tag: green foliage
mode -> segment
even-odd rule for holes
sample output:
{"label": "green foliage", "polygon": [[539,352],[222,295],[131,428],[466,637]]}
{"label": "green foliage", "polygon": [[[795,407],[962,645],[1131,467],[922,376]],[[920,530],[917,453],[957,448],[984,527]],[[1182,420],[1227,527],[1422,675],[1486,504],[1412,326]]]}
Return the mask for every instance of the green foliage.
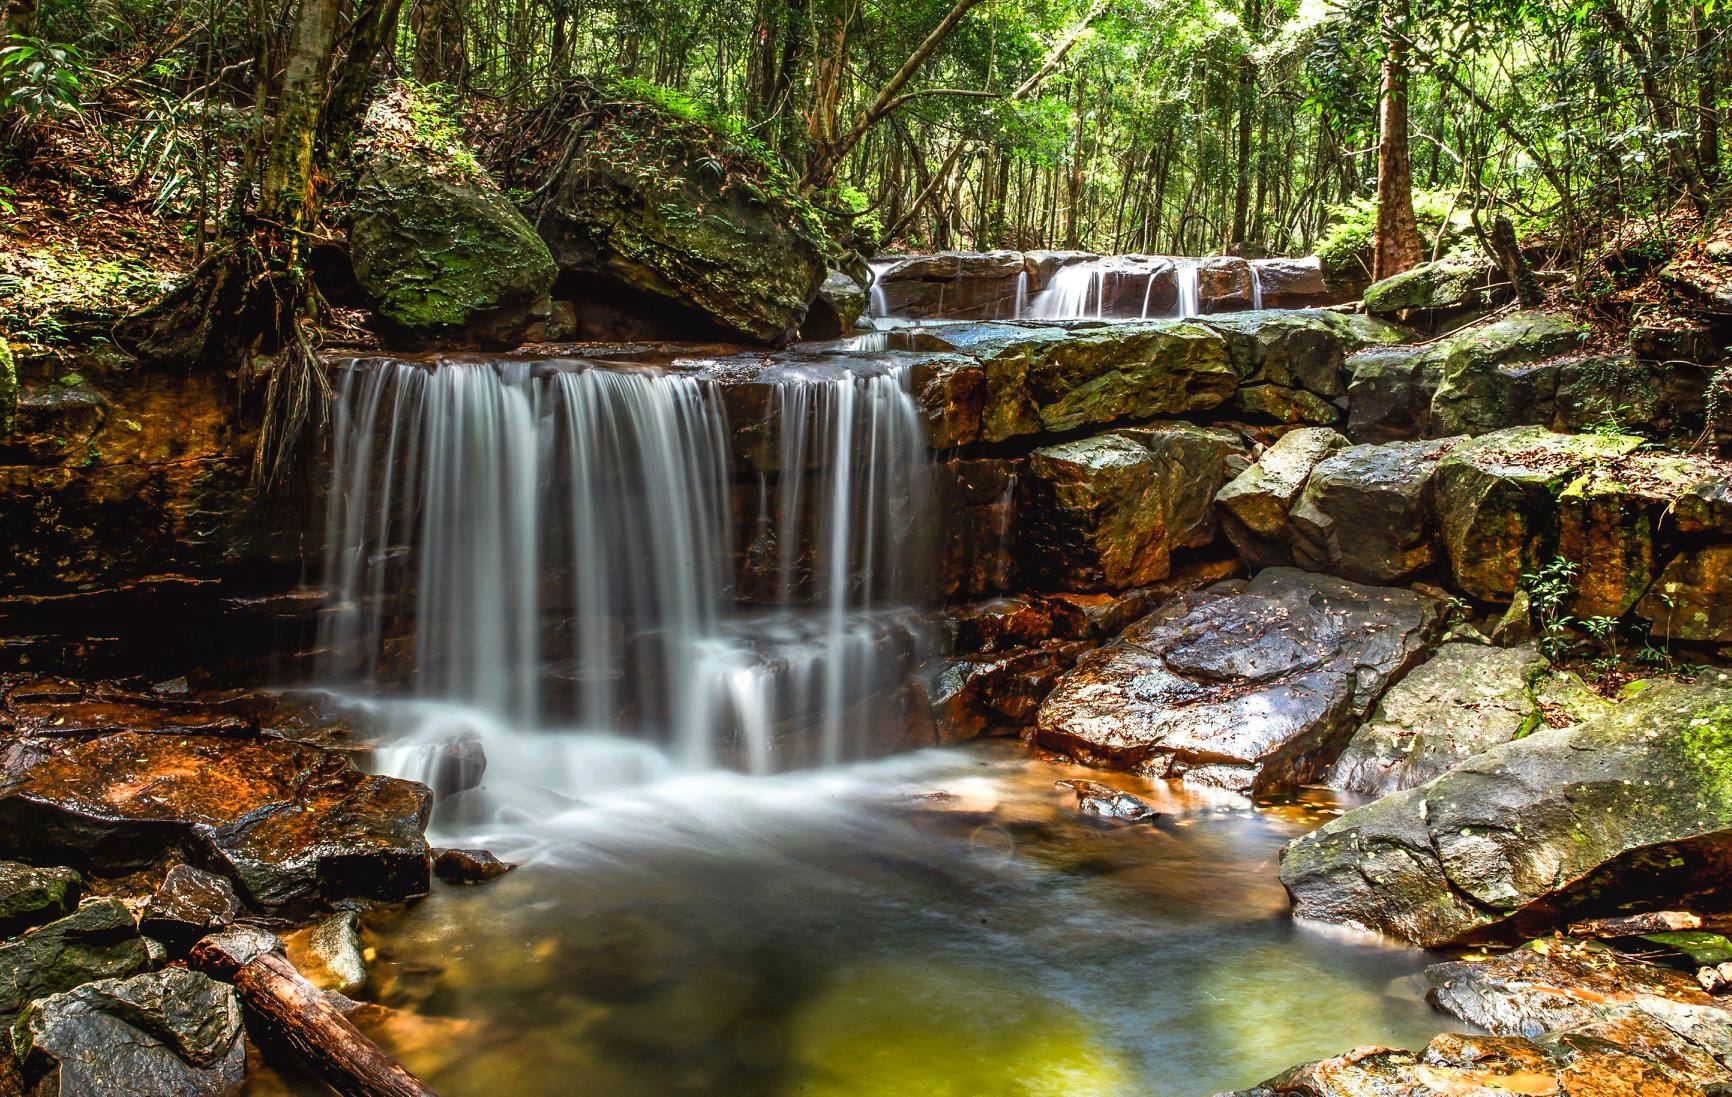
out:
{"label": "green foliage", "polygon": [[1521,587],[1527,594],[1532,618],[1542,631],[1537,645],[1543,654],[1555,664],[1566,660],[1576,644],[1571,629],[1576,620],[1567,613],[1568,605],[1574,600],[1579,566],[1563,557],[1557,557],[1534,572],[1522,574]]}
{"label": "green foliage", "polygon": [[82,110],[80,95],[91,71],[81,52],[72,45],[50,43],[38,38],[12,38],[0,51],[0,107],[20,110],[28,116],[37,117],[77,114]]}
{"label": "green foliage", "polygon": [[432,162],[440,164],[456,177],[470,179],[486,174],[464,137],[456,119],[457,113],[455,92],[444,84],[419,84],[412,81],[402,81],[399,85],[403,92],[406,116],[415,142],[432,156]]}
{"label": "green foliage", "polygon": [[[1315,249],[1328,270],[1346,270],[1358,265],[1368,267],[1377,216],[1377,204],[1374,198],[1361,198],[1329,208],[1329,223]],[[1463,235],[1453,221],[1465,213],[1456,203],[1454,193],[1443,191],[1418,191],[1413,195],[1414,211],[1428,255],[1435,250],[1439,235],[1443,234],[1445,245],[1442,258],[1457,254]]]}

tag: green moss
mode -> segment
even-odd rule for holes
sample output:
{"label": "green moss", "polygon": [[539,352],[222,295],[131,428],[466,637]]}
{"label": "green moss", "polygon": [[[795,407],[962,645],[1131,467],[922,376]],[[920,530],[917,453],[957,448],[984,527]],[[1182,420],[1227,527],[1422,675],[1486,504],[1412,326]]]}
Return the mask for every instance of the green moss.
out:
{"label": "green moss", "polygon": [[18,381],[15,361],[9,344],[4,336],[0,336],[0,436],[10,432],[14,422],[18,401]]}
{"label": "green moss", "polygon": [[1732,704],[1721,704],[1692,714],[1678,733],[1683,760],[1697,781],[1704,808],[1711,805],[1721,812],[1732,812]]}

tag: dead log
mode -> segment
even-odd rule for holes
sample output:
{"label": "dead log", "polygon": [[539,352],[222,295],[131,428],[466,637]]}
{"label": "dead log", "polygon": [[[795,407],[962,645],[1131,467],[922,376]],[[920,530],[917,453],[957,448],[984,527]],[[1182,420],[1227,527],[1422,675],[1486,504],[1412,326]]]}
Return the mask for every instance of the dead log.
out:
{"label": "dead log", "polygon": [[1521,253],[1513,225],[1508,217],[1500,214],[1493,220],[1491,238],[1498,265],[1514,288],[1518,300],[1523,308],[1534,308],[1543,303],[1543,295],[1538,286],[1531,271]]}
{"label": "dead log", "polygon": [[239,927],[202,938],[188,957],[189,966],[234,985],[251,1016],[262,1026],[264,1034],[289,1046],[330,1086],[345,1097],[436,1097],[436,1093],[352,1025],[322,991],[305,979],[287,958],[280,940],[269,932],[249,927]]}
{"label": "dead log", "polygon": [[1597,919],[1579,922],[1569,925],[1568,932],[1571,936],[1601,939],[1637,936],[1700,929],[1704,923],[1699,916],[1689,912],[1661,911],[1622,917]]}

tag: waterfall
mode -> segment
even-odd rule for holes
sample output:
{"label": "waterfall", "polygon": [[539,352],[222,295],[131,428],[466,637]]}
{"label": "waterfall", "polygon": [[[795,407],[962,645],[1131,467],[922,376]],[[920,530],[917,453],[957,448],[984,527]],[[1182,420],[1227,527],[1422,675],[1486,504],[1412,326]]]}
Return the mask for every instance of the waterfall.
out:
{"label": "waterfall", "polygon": [[759,484],[757,512],[741,517],[774,532],[778,555],[772,608],[742,603],[734,549],[734,461],[720,383],[693,373],[507,360],[424,364],[360,360],[338,370],[324,568],[328,599],[321,626],[322,677],[331,684],[408,687],[417,726],[387,763],[421,776],[463,726],[486,743],[490,769],[581,785],[587,763],[548,761],[548,754],[609,742],[607,770],[652,744],[672,764],[691,769],[726,763],[759,772],[882,751],[886,719],[899,719],[903,678],[922,650],[929,473],[922,422],[901,371],[778,381],[773,406],[778,468]]}
{"label": "waterfall", "polygon": [[1031,319],[1057,321],[1101,316],[1105,289],[1105,268],[1102,260],[1091,260],[1066,266],[1055,272],[1048,284],[1032,301],[1029,315]]}
{"label": "waterfall", "polygon": [[1015,280],[1012,319],[1019,321],[1023,319],[1027,311],[1028,305],[1028,297],[1029,275],[1025,268],[1019,272]]}
{"label": "waterfall", "polygon": [[887,295],[882,285],[882,275],[894,264],[886,263],[869,263],[868,267],[871,274],[871,281],[868,298],[867,318],[874,321],[885,320],[891,318]]}
{"label": "waterfall", "polygon": [[1201,314],[1200,296],[1200,262],[1193,259],[1176,260],[1176,276],[1178,287],[1177,307],[1175,315],[1179,318],[1191,318]]}
{"label": "waterfall", "polygon": [[1252,261],[1247,261],[1251,286],[1252,310],[1262,310],[1264,306],[1260,272],[1256,263]]}

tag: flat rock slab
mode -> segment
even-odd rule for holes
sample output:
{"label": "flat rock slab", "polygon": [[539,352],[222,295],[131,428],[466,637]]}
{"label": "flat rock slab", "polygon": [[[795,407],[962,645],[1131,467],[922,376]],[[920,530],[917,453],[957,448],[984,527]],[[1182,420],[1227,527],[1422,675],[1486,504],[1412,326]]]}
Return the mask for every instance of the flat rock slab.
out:
{"label": "flat rock slab", "polygon": [[1281,793],[1314,778],[1333,762],[1350,733],[1389,684],[1428,651],[1440,620],[1437,604],[1413,591],[1370,587],[1286,568],[1269,568],[1249,582],[1229,581],[1171,601],[1131,627],[1110,645],[1083,657],[1074,670],[1062,677],[1040,710],[1034,738],[1039,743],[1088,763],[1160,776],[1173,776],[1254,794]]}
{"label": "flat rock slab", "polygon": [[133,872],[168,851],[229,876],[250,905],[269,914],[308,913],[343,898],[403,899],[429,890],[428,847],[423,834],[430,807],[430,792],[420,784],[363,773],[339,753],[279,739],[227,739],[124,733],[88,741],[39,762],[0,788],[0,846],[101,873]]}
{"label": "flat rock slab", "polygon": [[1622,913],[1628,903],[1684,909],[1718,909],[1732,902],[1732,689],[1732,675],[1711,684],[1650,683],[1609,711],[1566,728],[1547,728],[1480,754],[1425,785],[1391,795],[1348,813],[1288,845],[1280,871],[1297,915],[1387,933],[1429,947],[1530,936],[1578,919]]}

